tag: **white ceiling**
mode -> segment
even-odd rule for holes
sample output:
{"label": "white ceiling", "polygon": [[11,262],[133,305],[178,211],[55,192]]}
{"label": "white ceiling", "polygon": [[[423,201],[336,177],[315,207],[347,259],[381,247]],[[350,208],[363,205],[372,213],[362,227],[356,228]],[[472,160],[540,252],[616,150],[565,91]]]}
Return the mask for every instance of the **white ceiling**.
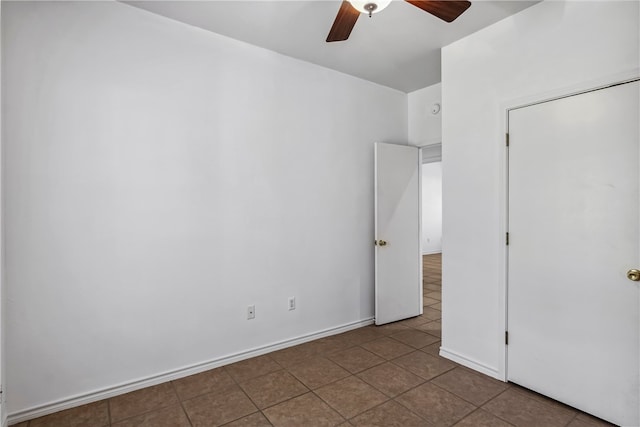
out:
{"label": "white ceiling", "polygon": [[215,0],[201,1],[180,0],[176,1],[125,1],[125,3],[195,26],[239,40],[406,92],[410,92],[440,82],[440,48],[530,6],[537,2],[524,0],[504,1],[472,0],[472,6],[452,23],[447,23],[402,0],[394,0],[387,8],[371,17],[360,15],[348,41],[328,43],[325,40],[341,4],[340,0],[245,0],[227,1]]}

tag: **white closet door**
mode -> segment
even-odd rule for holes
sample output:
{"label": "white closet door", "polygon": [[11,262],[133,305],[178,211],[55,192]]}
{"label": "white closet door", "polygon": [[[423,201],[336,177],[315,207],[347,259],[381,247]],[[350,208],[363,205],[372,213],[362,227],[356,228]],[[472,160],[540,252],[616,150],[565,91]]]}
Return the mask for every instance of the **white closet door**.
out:
{"label": "white closet door", "polygon": [[639,337],[639,282],[628,279],[628,271],[640,268],[640,231],[639,82],[633,82],[514,110],[509,113],[509,180],[508,365],[509,380],[614,423],[629,426],[639,426]]}

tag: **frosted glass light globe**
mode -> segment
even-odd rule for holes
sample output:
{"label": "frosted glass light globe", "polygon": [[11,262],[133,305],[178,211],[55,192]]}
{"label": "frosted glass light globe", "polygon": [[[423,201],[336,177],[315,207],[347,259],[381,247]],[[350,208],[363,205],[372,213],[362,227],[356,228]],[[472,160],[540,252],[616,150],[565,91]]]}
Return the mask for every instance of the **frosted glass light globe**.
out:
{"label": "frosted glass light globe", "polygon": [[390,4],[392,0],[348,0],[354,8],[360,12],[367,14],[371,16],[372,13],[376,13],[384,9]]}

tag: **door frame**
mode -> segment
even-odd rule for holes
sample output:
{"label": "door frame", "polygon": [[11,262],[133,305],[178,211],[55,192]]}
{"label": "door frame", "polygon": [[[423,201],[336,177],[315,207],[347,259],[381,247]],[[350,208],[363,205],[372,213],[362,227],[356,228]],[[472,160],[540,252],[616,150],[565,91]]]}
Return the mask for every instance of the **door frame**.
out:
{"label": "door frame", "polygon": [[555,89],[547,92],[531,94],[527,96],[505,101],[500,105],[498,114],[500,118],[500,125],[498,129],[502,130],[501,138],[497,142],[501,148],[497,150],[498,164],[502,165],[499,171],[499,193],[500,214],[498,221],[500,233],[495,239],[500,252],[498,269],[499,273],[498,291],[499,299],[499,328],[496,338],[500,349],[499,353],[500,357],[498,367],[497,378],[508,383],[508,351],[505,338],[505,334],[508,329],[508,248],[505,242],[506,234],[509,229],[509,202],[508,197],[509,183],[508,179],[509,165],[509,160],[507,142],[507,137],[509,130],[509,111],[581,94],[635,81],[640,79],[640,67],[624,72]]}
{"label": "door frame", "polygon": [[442,145],[441,141],[430,144],[424,145],[419,146],[420,152],[421,165],[442,161]]}

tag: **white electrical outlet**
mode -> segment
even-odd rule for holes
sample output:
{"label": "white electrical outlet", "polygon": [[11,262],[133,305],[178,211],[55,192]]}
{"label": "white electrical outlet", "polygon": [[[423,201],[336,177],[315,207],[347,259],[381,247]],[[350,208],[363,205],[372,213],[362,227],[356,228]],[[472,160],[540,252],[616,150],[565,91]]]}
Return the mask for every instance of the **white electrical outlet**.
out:
{"label": "white electrical outlet", "polygon": [[255,305],[249,305],[247,308],[247,319],[254,319],[255,317]]}
{"label": "white electrical outlet", "polygon": [[291,312],[291,310],[295,310],[295,297],[289,297],[288,300],[288,308]]}

